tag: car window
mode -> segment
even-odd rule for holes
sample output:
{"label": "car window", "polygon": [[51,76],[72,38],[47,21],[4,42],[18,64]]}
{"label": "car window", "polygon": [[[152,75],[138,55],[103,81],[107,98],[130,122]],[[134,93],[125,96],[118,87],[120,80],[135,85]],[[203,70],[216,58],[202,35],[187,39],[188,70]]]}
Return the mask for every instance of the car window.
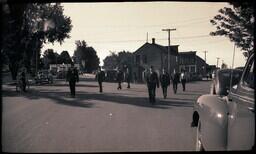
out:
{"label": "car window", "polygon": [[240,80],[242,73],[242,71],[236,72],[237,71],[233,72],[232,77],[232,85],[238,84],[238,83]]}
{"label": "car window", "polygon": [[254,61],[252,60],[249,64],[244,76],[243,80],[243,84],[247,87],[254,89]]}

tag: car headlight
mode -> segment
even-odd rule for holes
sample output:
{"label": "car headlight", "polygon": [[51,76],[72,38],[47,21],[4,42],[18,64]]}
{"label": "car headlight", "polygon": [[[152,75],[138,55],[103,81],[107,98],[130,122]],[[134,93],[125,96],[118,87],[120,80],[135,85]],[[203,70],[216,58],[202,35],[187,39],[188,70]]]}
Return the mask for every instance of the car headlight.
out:
{"label": "car headlight", "polygon": [[220,118],[222,118],[222,114],[218,113],[217,112],[217,117]]}

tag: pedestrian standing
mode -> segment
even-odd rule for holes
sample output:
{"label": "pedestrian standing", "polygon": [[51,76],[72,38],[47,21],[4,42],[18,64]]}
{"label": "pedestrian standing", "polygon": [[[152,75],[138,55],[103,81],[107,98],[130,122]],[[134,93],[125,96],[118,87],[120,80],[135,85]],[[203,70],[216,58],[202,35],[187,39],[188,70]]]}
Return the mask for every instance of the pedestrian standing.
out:
{"label": "pedestrian standing", "polygon": [[167,95],[167,89],[170,84],[170,77],[168,73],[167,73],[165,69],[164,70],[163,68],[162,73],[160,76],[160,80],[163,93],[164,99],[166,99]]}
{"label": "pedestrian standing", "polygon": [[22,91],[25,92],[26,92],[26,72],[25,68],[22,68],[21,73],[21,80],[20,78],[22,85]]}
{"label": "pedestrian standing", "polygon": [[131,76],[131,71],[130,73],[129,68],[127,68],[126,71],[126,76],[127,88],[130,88]]}
{"label": "pedestrian standing", "polygon": [[101,66],[100,68],[99,66],[98,71],[96,75],[96,78],[98,82],[99,86],[99,92],[103,93],[101,92],[103,92],[102,83],[105,79],[105,75],[104,71],[101,70]]}
{"label": "pedestrian standing", "polygon": [[117,89],[120,90],[122,89],[121,84],[123,80],[123,73],[119,68],[117,74],[117,79],[118,85]]}
{"label": "pedestrian standing", "polygon": [[174,72],[172,78],[173,86],[173,90],[175,94],[177,93],[177,89],[179,80],[179,75],[174,69]]}
{"label": "pedestrian standing", "polygon": [[148,73],[146,80],[147,82],[148,91],[149,95],[149,99],[150,103],[155,103],[155,93],[156,87],[159,88],[159,81],[157,73],[155,72],[153,66],[151,66],[150,69],[149,75]]}
{"label": "pedestrian standing", "polygon": [[182,84],[183,90],[184,92],[186,88],[186,74],[184,70],[183,69],[180,76],[180,80]]}
{"label": "pedestrian standing", "polygon": [[68,70],[66,80],[67,81],[69,82],[69,85],[71,93],[71,97],[75,97],[75,92],[76,82],[79,82],[79,78],[78,71],[76,68],[75,66],[74,68],[74,63],[71,63],[71,66]]}

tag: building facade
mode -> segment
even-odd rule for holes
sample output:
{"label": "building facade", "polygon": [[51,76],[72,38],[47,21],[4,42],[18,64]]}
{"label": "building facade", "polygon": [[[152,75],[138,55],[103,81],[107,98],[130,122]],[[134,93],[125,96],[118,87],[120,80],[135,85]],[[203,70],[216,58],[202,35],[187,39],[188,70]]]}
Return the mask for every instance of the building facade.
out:
{"label": "building facade", "polygon": [[[133,53],[134,60],[134,64],[132,69],[133,71],[133,78],[134,78],[139,82],[143,82],[145,78],[145,71],[151,67],[149,66],[153,66],[156,72],[160,75],[161,71],[163,68],[168,69],[168,46],[163,46],[155,43],[155,39],[152,39],[152,43],[146,43],[143,45]],[[178,70],[178,45],[174,45],[176,46],[170,46],[170,71],[169,73],[173,72],[174,70]]]}
{"label": "building facade", "polygon": [[[64,71],[65,72],[69,70],[67,69],[71,67],[71,64],[50,64],[50,66],[49,70],[58,73],[56,72]],[[79,71],[80,69],[80,68],[79,64],[74,64],[74,68],[75,66]]]}
{"label": "building facade", "polygon": [[179,52],[179,71],[180,73],[182,69],[185,70],[185,71],[188,75],[189,80],[196,80],[200,79],[207,74],[207,69],[209,66],[203,59],[196,55],[196,51],[190,51],[188,52]]}

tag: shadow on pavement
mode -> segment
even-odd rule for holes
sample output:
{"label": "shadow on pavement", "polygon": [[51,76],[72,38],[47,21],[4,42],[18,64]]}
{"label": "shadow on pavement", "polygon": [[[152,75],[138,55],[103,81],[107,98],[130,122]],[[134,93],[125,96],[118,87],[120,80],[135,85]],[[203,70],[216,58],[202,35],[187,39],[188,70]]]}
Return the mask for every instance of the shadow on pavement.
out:
{"label": "shadow on pavement", "polygon": [[[63,87],[67,87],[70,85],[68,83],[64,84],[60,83],[55,83],[51,84],[43,84],[43,86],[58,86]],[[93,85],[85,84],[81,84],[77,83],[76,86],[77,87],[100,87],[97,85]],[[36,86],[42,86],[40,85],[33,85]]]}
{"label": "shadow on pavement", "polygon": [[[194,105],[194,100],[190,99],[192,100],[189,101],[185,99],[179,99],[175,98],[175,100],[167,101],[161,100],[161,102],[166,103],[170,106],[181,107],[193,107]],[[177,100],[181,100],[182,101],[177,101]]]}
{"label": "shadow on pavement", "polygon": [[32,89],[27,93],[22,93],[20,94],[15,91],[9,90],[4,90],[2,94],[2,96],[9,97],[19,96],[25,97],[29,99],[35,99],[46,98],[51,99],[58,104],[79,107],[91,108],[94,104],[87,101],[93,100],[97,100],[109,102],[114,103],[126,104],[138,106],[143,107],[155,108],[160,109],[167,109],[173,107],[173,106],[178,107],[192,107],[193,105],[194,100],[192,99],[184,99],[176,98],[164,100],[157,98],[156,99],[156,103],[152,104],[149,101],[148,97],[139,97],[125,96],[120,93],[92,93],[77,91],[76,94],[76,98],[70,98],[69,95],[71,93],[67,92],[51,91],[50,90],[46,91],[41,91],[33,89]]}
{"label": "shadow on pavement", "polygon": [[[31,89],[29,92],[25,93],[24,92],[20,93],[15,91],[10,90],[6,90],[2,91],[2,97],[14,97],[21,96],[30,99],[37,99],[46,98],[54,100],[57,104],[67,105],[69,106],[80,107],[89,108],[93,107],[93,103],[87,102],[83,102],[79,101],[78,102],[76,98],[73,98],[69,97],[69,93],[65,92],[60,92],[52,91],[42,92],[37,90]],[[69,99],[71,100],[66,100]]]}

